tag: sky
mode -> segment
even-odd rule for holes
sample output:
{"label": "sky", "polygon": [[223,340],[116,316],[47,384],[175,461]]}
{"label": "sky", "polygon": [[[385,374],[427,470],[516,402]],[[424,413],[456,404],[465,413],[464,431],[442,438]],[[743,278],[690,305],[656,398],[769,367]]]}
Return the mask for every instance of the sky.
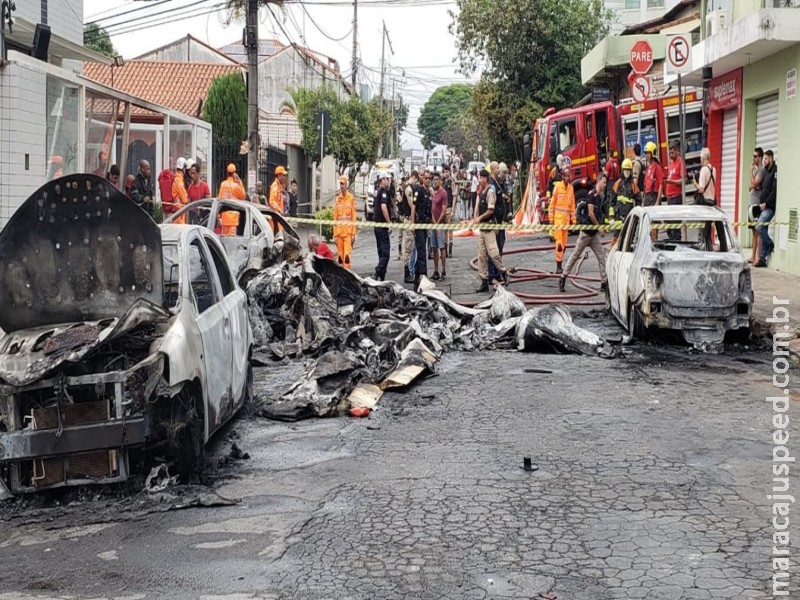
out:
{"label": "sky", "polygon": [[[410,107],[410,118],[402,140],[404,148],[422,148],[416,123],[421,108],[435,88],[457,82],[475,81],[476,77],[467,78],[457,72],[455,38],[447,31],[452,20],[447,11],[457,9],[456,0],[360,0],[358,8],[359,83],[368,82],[377,96],[379,86],[383,22],[385,22],[392,50],[386,45],[386,90],[391,90],[391,78],[395,78],[395,89]],[[126,58],[132,58],[189,34],[217,48],[242,38],[243,23],[225,24],[224,0],[84,0],[84,22],[94,21],[109,31],[116,49]],[[305,0],[302,5],[298,2],[286,2],[283,12],[274,9],[277,19],[265,7],[260,10],[260,38],[275,38],[300,44],[338,60],[342,73],[349,79],[351,70],[353,9],[352,0]]]}

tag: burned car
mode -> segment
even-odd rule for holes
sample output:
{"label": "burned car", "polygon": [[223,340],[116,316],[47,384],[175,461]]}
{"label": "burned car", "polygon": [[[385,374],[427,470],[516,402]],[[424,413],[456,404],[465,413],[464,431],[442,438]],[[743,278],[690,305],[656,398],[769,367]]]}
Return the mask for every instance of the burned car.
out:
{"label": "burned car", "polygon": [[243,286],[259,271],[274,263],[284,260],[293,260],[301,255],[299,237],[295,230],[282,216],[268,207],[245,201],[221,199],[206,199],[190,203],[166,219],[166,223],[185,223],[199,225],[214,231],[218,236],[225,248],[234,270],[235,277]]}
{"label": "burned car", "polygon": [[700,206],[656,206],[634,208],[625,221],[616,244],[609,252],[606,265],[608,274],[608,300],[612,313],[634,338],[645,338],[649,328],[680,330],[686,342],[703,349],[721,344],[727,331],[749,332],[751,311],[754,297],[749,266],[741,251],[727,215],[716,207]]}
{"label": "burned car", "polygon": [[92,175],[72,175],[49,182],[25,201],[0,234],[0,327],[7,333],[0,341],[0,496],[84,483],[123,481],[146,452],[166,456],[186,478],[197,468],[206,440],[238,411],[250,392],[252,332],[247,315],[246,297],[233,278],[224,249],[214,233],[200,226],[157,225],[148,215],[105,180]]}

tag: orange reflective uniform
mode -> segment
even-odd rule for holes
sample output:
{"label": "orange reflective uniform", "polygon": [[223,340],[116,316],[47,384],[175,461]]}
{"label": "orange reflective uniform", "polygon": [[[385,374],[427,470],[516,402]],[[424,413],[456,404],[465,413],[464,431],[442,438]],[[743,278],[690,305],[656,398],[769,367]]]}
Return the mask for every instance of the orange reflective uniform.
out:
{"label": "orange reflective uniform", "polygon": [[[351,254],[353,238],[356,232],[356,228],[354,224],[341,224],[334,225],[333,233],[336,240],[338,257],[339,264],[349,269],[351,265]],[[357,218],[355,199],[351,193],[348,191],[343,194],[341,192],[335,197],[333,207],[333,220],[345,222],[355,222]]]}
{"label": "orange reflective uniform", "polygon": [[238,182],[232,177],[229,177],[221,183],[218,194],[218,198],[231,199],[246,200],[247,198],[246,192],[242,184]]}
{"label": "orange reflective uniform", "polygon": [[[557,226],[564,226],[576,223],[576,210],[574,192],[573,186],[569,182],[557,181],[554,186],[552,198],[548,209],[550,224]],[[565,230],[554,230],[553,234],[556,243],[555,254],[555,258],[556,262],[562,262],[567,243],[569,231]]]}
{"label": "orange reflective uniform", "polygon": [[270,187],[268,202],[270,207],[282,216],[284,213],[283,190],[281,183],[276,177]]}
{"label": "orange reflective uniform", "polygon": [[[184,182],[183,172],[177,171],[173,180],[171,192],[173,212],[176,212],[188,203],[188,196]],[[186,220],[186,216],[184,215],[175,219],[173,223],[180,224],[185,224]]]}
{"label": "orange reflective uniform", "polygon": [[239,223],[239,212],[235,210],[228,210],[220,213],[219,219],[221,226],[221,235],[226,236],[236,236]]}

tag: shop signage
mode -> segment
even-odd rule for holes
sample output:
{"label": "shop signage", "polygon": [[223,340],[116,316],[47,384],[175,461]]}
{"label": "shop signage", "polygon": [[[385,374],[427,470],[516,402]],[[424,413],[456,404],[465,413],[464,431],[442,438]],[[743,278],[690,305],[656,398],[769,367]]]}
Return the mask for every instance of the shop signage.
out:
{"label": "shop signage", "polygon": [[786,79],[786,98],[791,99],[795,97],[797,93],[797,69],[793,68],[787,72]]}
{"label": "shop signage", "polygon": [[709,106],[709,110],[713,111],[739,107],[742,96],[742,70],[738,69],[712,80],[709,85],[709,93],[710,97]]}

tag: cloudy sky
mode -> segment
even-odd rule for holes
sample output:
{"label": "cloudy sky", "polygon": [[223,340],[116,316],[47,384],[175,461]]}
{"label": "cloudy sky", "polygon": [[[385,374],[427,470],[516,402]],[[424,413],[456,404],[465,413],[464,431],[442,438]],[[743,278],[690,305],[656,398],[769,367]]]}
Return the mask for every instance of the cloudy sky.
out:
{"label": "cloudy sky", "polygon": [[[457,9],[455,0],[359,0],[358,40],[360,60],[359,81],[369,83],[377,95],[380,78],[382,25],[385,21],[394,54],[386,47],[386,86],[389,91],[392,76],[395,80],[395,88],[412,108],[404,141],[405,147],[421,147],[415,123],[421,107],[436,87],[467,80],[457,72],[455,38],[447,31],[451,20],[448,11]],[[125,58],[131,58],[168,43],[189,33],[215,47],[241,39],[243,23],[227,24],[223,0],[84,0],[84,22],[95,21],[108,30],[117,49]],[[337,59],[341,69],[348,79],[351,70],[353,7],[347,0],[307,0],[302,3],[288,2],[283,12],[277,11],[278,20],[266,8],[260,11],[260,37],[295,42]]]}

